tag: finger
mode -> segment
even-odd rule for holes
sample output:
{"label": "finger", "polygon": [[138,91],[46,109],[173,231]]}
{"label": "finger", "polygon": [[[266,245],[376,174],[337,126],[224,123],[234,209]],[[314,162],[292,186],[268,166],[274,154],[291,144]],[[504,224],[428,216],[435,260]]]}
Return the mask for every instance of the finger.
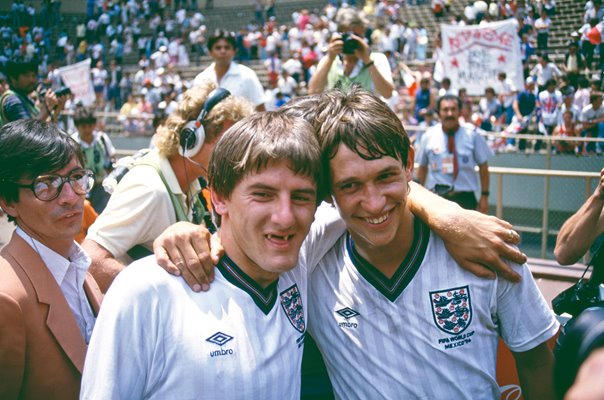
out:
{"label": "finger", "polygon": [[496,274],[490,269],[481,264],[470,261],[464,261],[461,265],[464,269],[481,278],[487,279],[491,279],[491,280],[496,278]]}
{"label": "finger", "polygon": [[[189,287],[195,292],[199,292],[203,290],[204,286],[198,280],[191,272],[190,270],[185,267],[181,270],[182,276],[183,278]],[[184,262],[183,265],[184,266]]]}
{"label": "finger", "polygon": [[176,265],[172,262],[171,258],[163,247],[154,245],[153,251],[155,255],[156,261],[162,268],[172,275],[179,276],[180,272]]}
{"label": "finger", "polygon": [[519,282],[521,278],[519,274],[507,263],[500,257],[497,256],[493,257],[487,257],[488,267],[501,277],[511,282]]}
{"label": "finger", "polygon": [[527,258],[526,254],[521,251],[518,247],[509,244],[505,244],[500,248],[498,249],[499,255],[502,259],[506,259],[516,264],[523,264],[527,262]]}
{"label": "finger", "polygon": [[206,291],[209,290],[210,282],[212,282],[214,278],[214,267],[215,263],[212,261],[211,250],[209,243],[209,237],[205,240],[196,236],[192,242],[192,246],[195,252],[191,257],[194,257],[193,262],[189,263],[188,267],[190,271],[196,278],[202,286],[202,290]]}
{"label": "finger", "polygon": [[213,235],[211,238],[211,254],[212,260],[214,264],[217,264],[224,254],[224,249],[218,236],[219,235]]}

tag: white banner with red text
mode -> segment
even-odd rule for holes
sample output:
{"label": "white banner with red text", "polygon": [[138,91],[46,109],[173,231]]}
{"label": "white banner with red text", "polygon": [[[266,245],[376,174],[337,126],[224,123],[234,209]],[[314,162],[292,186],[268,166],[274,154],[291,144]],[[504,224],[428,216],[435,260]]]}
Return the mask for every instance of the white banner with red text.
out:
{"label": "white banner with red text", "polygon": [[91,59],[87,59],[80,62],[63,67],[58,69],[60,75],[65,85],[70,89],[73,94],[75,102],[81,101],[84,106],[91,106],[95,100],[95,95],[91,77]]}
{"label": "white banner with red text", "polygon": [[442,39],[443,60],[445,75],[451,79],[453,89],[455,93],[461,88],[466,88],[469,95],[483,96],[486,88],[496,86],[498,72],[504,72],[517,88],[522,89],[524,84],[519,40],[516,31],[516,23],[512,18],[508,20],[484,24],[479,26],[467,26],[441,25]]}

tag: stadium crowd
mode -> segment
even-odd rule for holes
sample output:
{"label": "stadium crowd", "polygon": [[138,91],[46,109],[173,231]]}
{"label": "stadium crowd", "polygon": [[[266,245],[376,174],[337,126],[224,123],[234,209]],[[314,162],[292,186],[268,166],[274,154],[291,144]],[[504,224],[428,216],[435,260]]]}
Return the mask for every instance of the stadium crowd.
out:
{"label": "stadium crowd", "polygon": [[[0,64],[15,58],[38,61],[44,85],[55,90],[62,86],[57,67],[90,58],[92,80],[96,96],[95,106],[97,110],[120,112],[126,134],[152,133],[155,126],[172,111],[185,90],[193,84],[179,73],[183,68],[199,65],[202,56],[208,55],[207,39],[213,33],[207,31],[205,17],[195,2],[120,1],[89,2],[86,17],[77,22],[74,37],[61,26],[60,2],[46,0],[39,11],[16,0],[9,14],[3,16],[6,23],[0,30],[1,47]],[[604,125],[600,124],[604,111],[594,107],[589,97],[601,91],[602,57],[594,57],[600,52],[602,19],[600,0],[588,1],[585,6],[584,24],[568,35],[567,53],[561,63],[556,64],[549,59],[548,34],[556,8],[554,0],[525,2],[520,8],[515,1],[469,2],[459,15],[452,14],[448,1],[434,0],[431,4],[435,17],[441,22],[459,25],[479,24],[500,19],[514,18],[517,25],[527,87],[516,87],[503,75],[494,87],[485,88],[485,94],[479,98],[467,98],[460,89],[463,100],[462,118],[486,131],[522,133],[528,130],[545,135],[604,137]],[[255,19],[242,26],[235,34],[235,60],[242,64],[261,63],[266,71],[264,102],[267,110],[277,109],[291,98],[308,93],[308,85],[337,28],[335,18],[339,7],[349,7],[333,0],[321,10],[300,9],[292,14],[290,23],[278,25],[275,18],[275,2],[255,1]],[[405,8],[416,6],[414,1],[382,1],[366,2],[364,13],[368,27],[364,38],[373,51],[386,55],[395,90],[388,102],[407,126],[424,125],[425,115],[433,125],[439,119],[433,107],[436,97],[449,92],[450,81],[442,64],[439,32],[431,36],[422,22],[405,18]],[[602,146],[570,145],[566,142],[557,142],[554,147],[556,152],[582,154],[602,151]],[[497,151],[515,151],[519,146],[512,140],[499,140],[491,143]],[[546,82],[553,78],[556,86],[550,91],[546,90]],[[570,116],[565,120],[564,115],[571,103],[569,97],[573,98]],[[135,65],[124,65],[125,60],[138,60]],[[151,124],[151,115],[158,117],[155,125]],[[49,13],[50,18],[40,18],[41,13]],[[74,110],[75,105],[68,102],[66,108]],[[541,147],[538,141],[532,149],[538,151]]]}

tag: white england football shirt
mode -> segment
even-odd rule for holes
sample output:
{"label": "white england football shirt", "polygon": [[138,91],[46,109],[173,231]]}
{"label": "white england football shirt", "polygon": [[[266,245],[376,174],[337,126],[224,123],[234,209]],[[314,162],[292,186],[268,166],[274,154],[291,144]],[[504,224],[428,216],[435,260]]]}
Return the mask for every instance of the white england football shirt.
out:
{"label": "white england football shirt", "polygon": [[414,223],[415,237],[408,255],[392,278],[388,279],[355,252],[353,240],[345,233],[333,249],[323,258],[311,276],[309,332],[313,335],[323,355],[337,397],[349,399],[391,399],[414,398],[439,399],[490,399],[499,397],[499,389],[495,380],[496,352],[500,334],[513,352],[527,351],[550,338],[557,332],[558,324],[537,288],[526,265],[515,267],[522,277],[522,283],[514,284],[500,279],[492,280],[481,279],[460,268],[448,254],[441,240],[416,218]]}
{"label": "white england football shirt", "polygon": [[156,264],[153,255],[135,262],[119,274],[105,297],[90,344],[83,374],[81,397],[85,399],[201,399],[293,399],[299,397],[301,361],[307,322],[307,303],[308,265],[315,265],[343,232],[344,224],[338,220],[338,213],[332,208],[321,214],[302,247],[298,266],[291,271],[280,275],[278,281],[265,289],[261,288],[226,255],[220,262],[210,291],[198,293],[191,291],[182,278],[169,275]]}

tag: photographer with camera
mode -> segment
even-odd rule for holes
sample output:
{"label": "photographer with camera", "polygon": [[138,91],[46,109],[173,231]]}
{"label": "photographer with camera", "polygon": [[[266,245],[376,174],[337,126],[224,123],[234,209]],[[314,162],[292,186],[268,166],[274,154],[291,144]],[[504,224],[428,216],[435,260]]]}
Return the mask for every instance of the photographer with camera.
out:
{"label": "photographer with camera", "polygon": [[50,120],[55,122],[63,109],[67,96],[71,92],[67,89],[60,95],[49,89],[38,94],[38,103],[31,96],[38,86],[38,62],[32,61],[10,60],[5,64],[4,72],[7,77],[9,85],[9,90],[5,91],[0,98],[0,127],[9,122],[21,119],[28,119],[32,118],[44,121]]}
{"label": "photographer with camera", "polygon": [[[581,278],[577,283],[554,298],[552,304],[555,313],[561,316],[569,315],[572,317],[563,327],[555,349],[556,361],[554,369],[554,378],[559,398],[570,400],[578,399],[587,400],[604,398],[604,385],[600,384],[604,365],[604,290],[604,245],[600,245],[587,266],[586,271],[591,267],[592,271],[588,280]],[[564,223],[558,235],[554,254],[558,262],[563,265],[573,264],[580,259],[597,240],[604,231],[604,167],[600,173],[600,179],[594,192],[577,212]]]}
{"label": "photographer with camera", "polygon": [[104,209],[108,201],[110,196],[104,189],[102,185],[103,180],[112,169],[113,164],[116,160],[115,155],[116,151],[110,139],[107,134],[96,129],[97,120],[93,110],[79,105],[74,112],[74,123],[77,130],[72,136],[79,144],[83,152],[85,163],[85,167],[93,171],[95,175],[95,184],[89,194],[89,199],[93,207],[97,213],[101,213]]}
{"label": "photographer with camera", "polygon": [[309,94],[321,93],[326,89],[331,89],[335,87],[346,89],[354,85],[359,85],[364,89],[381,96],[386,99],[390,98],[394,89],[391,70],[386,56],[381,53],[371,52],[368,45],[364,40],[366,29],[366,23],[355,9],[347,8],[339,11],[336,17],[338,33],[334,34],[331,40],[326,54],[320,61],[315,72],[312,76],[309,83]]}
{"label": "photographer with camera", "polygon": [[562,265],[567,265],[575,263],[587,252],[589,248],[604,231],[604,167],[600,173],[600,181],[594,192],[577,212],[574,214],[563,224],[557,237],[554,253],[557,261]]}

